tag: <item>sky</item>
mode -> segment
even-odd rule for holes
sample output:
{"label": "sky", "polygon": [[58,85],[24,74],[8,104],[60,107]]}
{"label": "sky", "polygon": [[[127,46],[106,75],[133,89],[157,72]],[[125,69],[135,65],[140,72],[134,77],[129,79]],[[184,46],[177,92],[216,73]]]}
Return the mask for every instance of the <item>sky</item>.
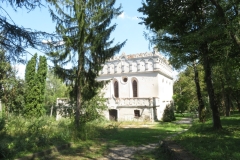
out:
{"label": "sky", "polygon": [[[149,52],[153,50],[149,43],[149,41],[145,39],[143,33],[147,31],[144,25],[140,25],[141,20],[137,17],[143,17],[143,15],[136,10],[141,7],[142,0],[116,0],[116,6],[122,5],[122,14],[115,19],[111,22],[117,24],[115,31],[111,33],[111,38],[114,38],[114,43],[122,42],[125,40],[127,40],[126,44],[121,50],[119,54],[125,53],[126,54],[134,54],[138,53]],[[11,17],[11,18],[16,24],[26,28],[30,28],[36,30],[44,31],[52,34],[55,30],[55,25],[52,21],[47,7],[36,8],[35,10],[28,12],[23,9],[18,9],[17,12],[13,11],[12,8],[4,3],[1,4],[5,5],[4,8],[8,13]],[[20,68],[19,71],[20,76],[24,75],[25,66],[20,64],[16,67]],[[37,51],[31,50],[28,51],[33,55]],[[31,57],[30,54],[26,58],[28,61]],[[37,54],[45,54],[38,51]]]}

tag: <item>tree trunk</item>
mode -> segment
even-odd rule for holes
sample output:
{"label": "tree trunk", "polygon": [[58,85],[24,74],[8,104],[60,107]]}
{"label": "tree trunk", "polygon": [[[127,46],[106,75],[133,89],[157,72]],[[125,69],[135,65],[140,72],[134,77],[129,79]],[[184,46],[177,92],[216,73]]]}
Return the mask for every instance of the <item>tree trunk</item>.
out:
{"label": "tree trunk", "polygon": [[198,108],[199,121],[202,122],[206,121],[205,120],[205,114],[203,108],[204,110],[204,105],[202,97],[201,90],[199,82],[199,75],[198,70],[196,66],[195,62],[193,62],[194,72],[194,77],[196,88],[197,95],[199,107]]}
{"label": "tree trunk", "polygon": [[50,117],[52,117],[53,108],[53,104],[51,107]]}
{"label": "tree trunk", "polygon": [[[221,124],[219,110],[215,95],[212,80],[211,69],[209,57],[206,55],[203,56],[203,60],[205,75],[205,81],[207,85],[207,89],[209,97],[210,104],[212,111],[213,127],[213,128],[218,129],[222,129],[222,125]],[[205,52],[204,54],[206,54]]]}
{"label": "tree trunk", "polygon": [[[76,127],[79,128],[80,124],[80,118],[81,102],[81,83],[80,79],[81,65],[78,64],[77,79],[76,85],[77,91],[76,91],[77,93],[76,102],[76,106],[75,121]],[[80,58],[79,61],[78,63],[80,63]]]}
{"label": "tree trunk", "polygon": [[238,110],[240,113],[240,101],[237,101]]}
{"label": "tree trunk", "polygon": [[226,98],[225,103],[226,101],[225,105],[226,109],[226,116],[229,117],[230,115],[230,107],[231,109],[230,105],[231,105],[230,99],[230,95],[227,91],[226,96]]}

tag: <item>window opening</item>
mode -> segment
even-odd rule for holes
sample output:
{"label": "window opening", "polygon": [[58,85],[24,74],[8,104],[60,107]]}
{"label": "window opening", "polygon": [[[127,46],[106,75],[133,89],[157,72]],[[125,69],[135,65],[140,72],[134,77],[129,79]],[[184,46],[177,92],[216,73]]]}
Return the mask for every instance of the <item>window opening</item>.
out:
{"label": "window opening", "polygon": [[118,81],[115,81],[114,84],[114,95],[117,99],[119,96],[119,92]]}
{"label": "window opening", "polygon": [[139,118],[140,116],[140,110],[134,110],[134,116],[135,118]]}
{"label": "window opening", "polygon": [[123,82],[127,82],[128,80],[127,76],[126,78],[125,76],[123,79]]}
{"label": "window opening", "polygon": [[137,87],[137,81],[135,80],[134,79],[132,83],[133,93],[133,97],[138,97],[138,93],[137,95],[138,92]]}

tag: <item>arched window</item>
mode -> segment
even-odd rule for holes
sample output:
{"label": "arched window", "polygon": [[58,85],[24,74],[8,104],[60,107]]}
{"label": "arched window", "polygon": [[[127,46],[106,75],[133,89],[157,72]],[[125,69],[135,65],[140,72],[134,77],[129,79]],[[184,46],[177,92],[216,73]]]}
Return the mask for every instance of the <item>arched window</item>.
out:
{"label": "arched window", "polygon": [[132,83],[133,97],[138,97],[138,90],[137,87],[138,89],[137,83],[136,79],[135,81],[134,79]]}
{"label": "arched window", "polygon": [[114,84],[114,95],[117,99],[119,96],[119,88],[118,81],[115,81]]}

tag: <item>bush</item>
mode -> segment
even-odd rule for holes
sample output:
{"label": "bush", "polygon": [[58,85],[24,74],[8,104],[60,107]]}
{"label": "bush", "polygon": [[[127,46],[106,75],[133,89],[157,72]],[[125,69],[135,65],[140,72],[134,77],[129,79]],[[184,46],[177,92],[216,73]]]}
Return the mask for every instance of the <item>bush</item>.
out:
{"label": "bush", "polygon": [[162,120],[165,122],[169,122],[177,120],[176,119],[174,114],[174,110],[172,102],[171,104],[166,105],[166,107],[164,111]]}

